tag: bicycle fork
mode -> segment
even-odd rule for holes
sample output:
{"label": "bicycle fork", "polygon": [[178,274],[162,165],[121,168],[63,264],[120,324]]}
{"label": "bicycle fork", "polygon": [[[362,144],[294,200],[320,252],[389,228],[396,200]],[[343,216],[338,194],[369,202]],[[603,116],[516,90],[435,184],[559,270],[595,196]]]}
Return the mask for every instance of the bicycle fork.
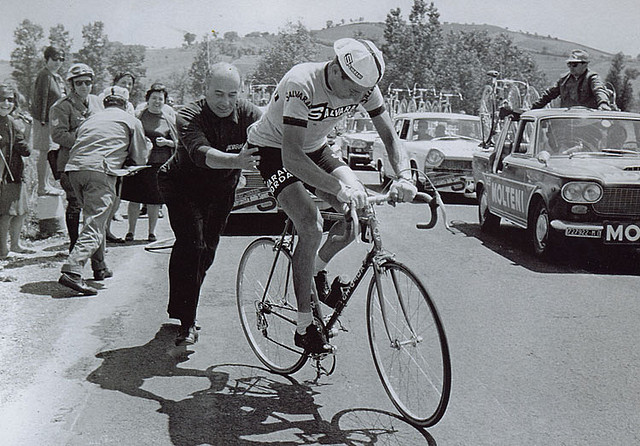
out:
{"label": "bicycle fork", "polygon": [[390,333],[385,302],[381,277],[385,272],[383,271],[384,265],[376,263],[373,264],[375,281],[383,324],[391,348],[399,350],[406,345],[410,345],[414,347],[418,344],[423,341],[422,337],[417,335],[413,327],[405,304],[405,300],[398,285],[397,278],[393,270],[389,270],[396,295],[399,301],[404,320],[405,320],[411,336],[407,340],[394,339]]}

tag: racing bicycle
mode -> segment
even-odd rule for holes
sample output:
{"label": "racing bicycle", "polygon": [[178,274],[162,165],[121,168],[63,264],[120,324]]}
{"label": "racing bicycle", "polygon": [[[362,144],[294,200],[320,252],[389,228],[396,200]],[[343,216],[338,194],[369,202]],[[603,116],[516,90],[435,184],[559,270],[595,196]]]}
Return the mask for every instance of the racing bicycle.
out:
{"label": "racing bicycle", "polygon": [[512,110],[519,109],[529,110],[534,102],[538,100],[540,96],[537,90],[526,81],[510,79],[499,79],[499,71],[491,70],[486,73],[491,79],[490,84],[485,85],[482,94],[479,114],[481,122],[483,145],[485,147],[492,145],[494,136],[500,131],[501,121],[500,114],[500,110],[503,106]]}
{"label": "racing bicycle", "polygon": [[[352,209],[350,216],[353,233],[372,246],[352,280],[344,287],[332,313],[328,317],[323,317],[317,294],[313,298],[314,321],[328,340],[344,329],[338,320],[370,268],[373,274],[367,287],[366,314],[369,345],[378,375],[389,398],[402,415],[415,426],[426,427],[436,424],[444,414],[450,397],[451,381],[451,369],[449,349],[443,324],[433,301],[425,286],[411,269],[395,259],[395,255],[384,249],[373,204],[388,202],[388,195],[369,196],[368,204],[359,218]],[[292,278],[292,255],[296,241],[296,232],[289,219],[282,234],[277,237],[260,237],[249,244],[242,255],[238,269],[236,284],[237,304],[242,327],[252,349],[262,363],[272,371],[279,374],[291,374],[301,369],[310,358],[315,363],[316,379],[334,372],[336,363],[335,353],[316,355],[307,353],[293,344],[297,310]],[[436,225],[439,206],[444,210],[440,196],[435,192],[433,197],[421,192],[416,198],[428,204],[431,214],[430,222],[416,226],[427,229]],[[330,220],[345,218],[341,213],[323,213],[323,218]]]}

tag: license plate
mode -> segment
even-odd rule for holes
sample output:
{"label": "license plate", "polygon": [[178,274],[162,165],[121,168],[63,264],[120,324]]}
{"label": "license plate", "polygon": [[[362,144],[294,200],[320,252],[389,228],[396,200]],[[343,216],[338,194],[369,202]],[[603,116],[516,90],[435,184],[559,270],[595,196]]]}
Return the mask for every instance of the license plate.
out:
{"label": "license plate", "polygon": [[601,229],[579,228],[571,227],[566,229],[565,230],[565,236],[573,237],[596,238],[601,238]]}
{"label": "license plate", "polygon": [[464,185],[464,181],[460,177],[450,176],[440,176],[436,177],[430,176],[430,178],[434,186],[442,186],[440,187],[456,185],[460,183]]}
{"label": "license plate", "polygon": [[640,222],[614,222],[604,221],[603,242],[606,244],[640,244]]}

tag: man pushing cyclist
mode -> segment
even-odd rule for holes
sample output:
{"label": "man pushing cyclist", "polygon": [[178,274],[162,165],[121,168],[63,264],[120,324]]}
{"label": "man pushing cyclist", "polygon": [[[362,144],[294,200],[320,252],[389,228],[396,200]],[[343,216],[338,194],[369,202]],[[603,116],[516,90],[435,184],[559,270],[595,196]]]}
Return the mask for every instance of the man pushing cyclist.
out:
{"label": "man pushing cyclist", "polygon": [[386,148],[391,163],[398,176],[390,186],[390,196],[395,201],[412,201],[417,191],[412,179],[408,159],[385,108],[382,95],[377,85],[384,73],[385,66],[382,54],[371,41],[346,38],[334,42],[335,57],[332,61],[316,63],[304,63],[294,66],[280,81],[264,114],[249,130],[248,145],[259,148],[260,161],[259,169],[267,185],[284,211],[292,219],[299,238],[293,257],[293,281],[298,308],[295,344],[310,353],[327,353],[333,350],[313,321],[311,302],[312,280],[315,274],[317,291],[322,295],[329,292],[325,266],[337,253],[353,241],[353,237],[335,239],[331,235],[345,233],[345,222],[338,222],[330,229],[330,235],[321,248],[323,222],[319,210],[307,191],[304,184],[312,188],[317,196],[339,210],[350,204],[359,209],[366,205],[366,191],[352,170],[329,148],[326,137],[342,116],[353,111],[360,105],[367,111]]}

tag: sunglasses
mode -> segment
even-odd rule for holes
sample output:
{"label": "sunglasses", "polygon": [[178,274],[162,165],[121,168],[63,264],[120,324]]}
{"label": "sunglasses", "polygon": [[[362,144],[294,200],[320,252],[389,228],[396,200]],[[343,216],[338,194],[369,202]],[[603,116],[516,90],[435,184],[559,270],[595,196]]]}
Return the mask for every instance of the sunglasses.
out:
{"label": "sunglasses", "polygon": [[568,62],[567,65],[571,67],[576,67],[584,63],[585,62]]}
{"label": "sunglasses", "polygon": [[74,85],[79,86],[85,85],[88,86],[92,85],[93,82],[90,80],[76,80],[78,81],[74,81]]}
{"label": "sunglasses", "polygon": [[51,59],[54,61],[63,61],[63,62],[65,61],[65,57],[63,56],[53,56]]}
{"label": "sunglasses", "polygon": [[11,97],[2,97],[1,99],[0,97],[0,102],[4,102],[7,101],[12,103],[15,102],[15,98]]}

